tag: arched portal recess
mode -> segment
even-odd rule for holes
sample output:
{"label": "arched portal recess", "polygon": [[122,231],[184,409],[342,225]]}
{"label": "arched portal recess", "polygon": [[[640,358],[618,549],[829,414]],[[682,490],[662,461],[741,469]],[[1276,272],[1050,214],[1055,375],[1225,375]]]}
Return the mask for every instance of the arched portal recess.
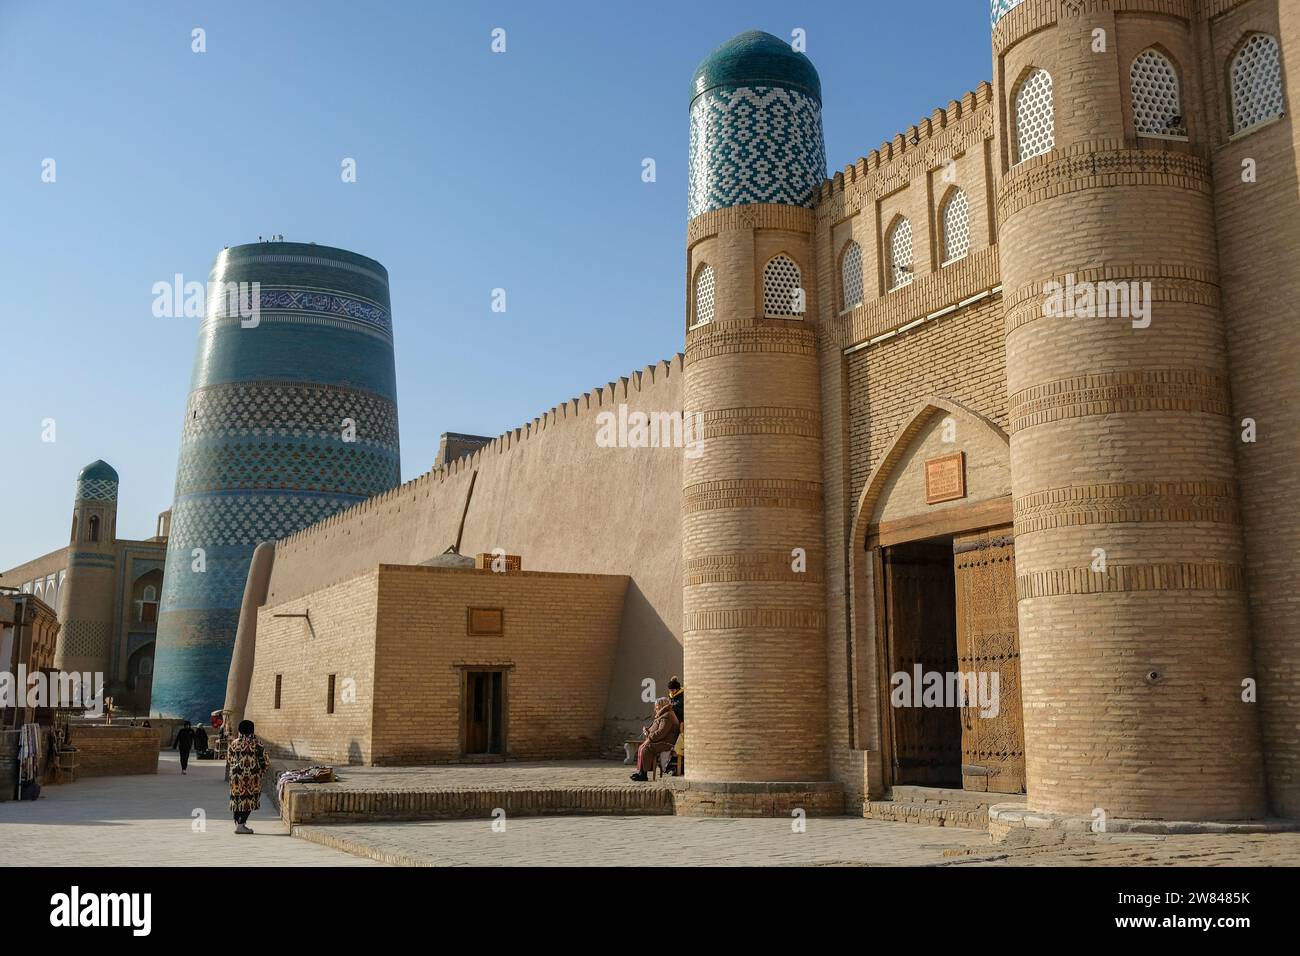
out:
{"label": "arched portal recess", "polygon": [[959,403],[938,396],[924,397],[899,427],[864,485],[855,514],[850,561],[850,671],[852,683],[850,725],[857,748],[867,751],[868,791],[876,796],[899,784],[1009,793],[1024,792],[1025,768],[1008,436],[997,424]]}

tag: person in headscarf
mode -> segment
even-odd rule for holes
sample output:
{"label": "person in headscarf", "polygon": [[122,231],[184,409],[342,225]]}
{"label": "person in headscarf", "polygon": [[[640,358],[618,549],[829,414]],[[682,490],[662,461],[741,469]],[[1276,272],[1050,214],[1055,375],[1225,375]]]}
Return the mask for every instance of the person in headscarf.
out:
{"label": "person in headscarf", "polygon": [[672,676],[668,683],[669,697],[679,722],[679,731],[672,749],[677,762],[677,768],[674,772],[682,772],[684,765],[684,688],[678,676]]}
{"label": "person in headscarf", "polygon": [[668,682],[669,694],[669,698],[671,702],[679,723],[684,729],[684,688],[680,679],[676,676],[672,676]]}
{"label": "person in headscarf", "polygon": [[194,743],[194,731],[187,719],[177,734],[176,744],[180,757],[181,770],[182,774],[186,773],[190,753]]}
{"label": "person in headscarf", "polygon": [[197,757],[206,759],[209,748],[209,742],[206,730],[200,723],[194,726],[194,746]]}
{"label": "person in headscarf", "polygon": [[229,808],[233,813],[237,834],[251,834],[255,832],[246,825],[251,812],[259,808],[264,775],[269,764],[265,751],[254,735],[254,723],[245,719],[238,726],[239,736],[230,742],[227,753],[227,766],[229,771],[230,799]]}
{"label": "person in headscarf", "polygon": [[679,724],[669,698],[662,697],[657,699],[653,721],[644,731],[644,738],[638,749],[637,764],[637,771],[629,776],[633,781],[643,782],[649,779],[648,774],[654,768],[654,763],[660,754],[671,750],[678,734]]}

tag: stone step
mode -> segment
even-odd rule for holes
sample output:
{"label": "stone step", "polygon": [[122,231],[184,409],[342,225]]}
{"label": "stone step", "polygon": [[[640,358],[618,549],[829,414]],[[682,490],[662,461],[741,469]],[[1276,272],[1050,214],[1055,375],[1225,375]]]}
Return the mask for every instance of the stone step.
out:
{"label": "stone step", "polygon": [[279,807],[282,820],[289,825],[464,819],[491,819],[498,808],[511,816],[571,816],[670,815],[674,814],[673,792],[665,786],[462,788],[405,789],[344,787],[337,784],[315,784],[293,783],[285,787],[285,799]]}
{"label": "stone step", "polygon": [[867,819],[935,826],[943,826],[986,830],[988,825],[988,811],[986,806],[963,806],[934,803],[910,803],[891,801],[868,801],[864,806],[863,816]]}
{"label": "stone step", "polygon": [[910,785],[894,786],[888,796],[889,801],[913,804],[937,804],[956,807],[985,808],[993,804],[1014,803],[1024,803],[1025,794],[1012,794]]}

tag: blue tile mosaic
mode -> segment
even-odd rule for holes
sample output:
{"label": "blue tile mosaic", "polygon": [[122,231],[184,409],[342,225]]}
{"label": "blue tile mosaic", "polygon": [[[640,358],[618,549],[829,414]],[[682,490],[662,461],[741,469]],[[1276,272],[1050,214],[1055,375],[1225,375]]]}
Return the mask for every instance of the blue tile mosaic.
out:
{"label": "blue tile mosaic", "polygon": [[996,26],[999,21],[1004,16],[1011,10],[1019,5],[1024,0],[990,0],[991,12],[991,25]]}
{"label": "blue tile mosaic", "polygon": [[820,103],[808,95],[782,88],[741,87],[730,89],[714,89],[697,97],[690,110],[690,136],[688,217],[693,218],[706,211],[748,203],[777,203],[810,207],[815,193],[825,178],[825,154]]}
{"label": "blue tile mosaic", "polygon": [[774,203],[808,206],[825,177],[826,160],[821,115],[821,85],[810,59],[777,37],[755,30],[734,37],[710,53],[695,72],[691,86],[688,217],[692,218],[706,211],[749,203]]}
{"label": "blue tile mosaic", "polygon": [[[400,483],[400,460],[392,330],[386,270],[377,262],[342,250],[306,244],[275,242],[235,247],[220,254],[209,278],[212,284],[259,283],[259,321],[244,324],[238,314],[225,315],[229,301],[215,302],[202,325],[183,426],[159,620],[152,708],[157,713],[194,717],[221,706],[240,605],[253,549],[261,542],[284,537]],[[202,549],[204,570],[194,571],[195,549]]]}
{"label": "blue tile mosaic", "polygon": [[119,477],[116,471],[103,460],[97,460],[82,469],[78,476],[75,494],[75,500],[95,500],[116,501],[118,495]]}

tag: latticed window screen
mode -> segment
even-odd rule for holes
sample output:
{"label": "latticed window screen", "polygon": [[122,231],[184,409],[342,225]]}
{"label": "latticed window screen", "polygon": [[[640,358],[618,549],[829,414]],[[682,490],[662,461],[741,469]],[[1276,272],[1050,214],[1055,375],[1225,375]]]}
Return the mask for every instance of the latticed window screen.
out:
{"label": "latticed window screen", "polygon": [[1279,44],[1272,36],[1257,33],[1251,36],[1233,60],[1231,68],[1231,81],[1234,117],[1234,131],[1244,130],[1284,114]]}
{"label": "latticed window screen", "polygon": [[842,306],[845,312],[862,304],[864,288],[864,272],[862,252],[859,244],[851,239],[846,245],[841,262],[842,298]]}
{"label": "latticed window screen", "polygon": [[701,324],[713,321],[715,300],[715,284],[714,271],[710,265],[704,265],[697,271],[695,283],[694,296],[695,311],[694,316],[694,324]]}
{"label": "latticed window screen", "polygon": [[971,242],[968,201],[965,192],[959,188],[953,190],[943,207],[942,222],[944,246],[944,263],[952,262],[963,258],[969,253]]}
{"label": "latticed window screen", "polygon": [[890,288],[894,289],[909,284],[913,277],[912,271],[913,253],[912,231],[909,220],[900,219],[890,232],[888,243],[890,259]]}
{"label": "latticed window screen", "polygon": [[1153,49],[1148,49],[1138,56],[1133,63],[1130,72],[1135,127],[1137,133],[1176,135],[1187,135],[1182,111],[1179,81],[1172,63],[1161,53]]}
{"label": "latticed window screen", "polygon": [[767,317],[801,316],[805,310],[804,294],[801,284],[801,272],[795,262],[783,254],[779,254],[768,262],[764,269],[764,312]]}
{"label": "latticed window screen", "polygon": [[1016,133],[1018,149],[1018,163],[1050,151],[1054,145],[1054,117],[1051,76],[1044,70],[1036,69],[1026,77],[1015,96]]}

